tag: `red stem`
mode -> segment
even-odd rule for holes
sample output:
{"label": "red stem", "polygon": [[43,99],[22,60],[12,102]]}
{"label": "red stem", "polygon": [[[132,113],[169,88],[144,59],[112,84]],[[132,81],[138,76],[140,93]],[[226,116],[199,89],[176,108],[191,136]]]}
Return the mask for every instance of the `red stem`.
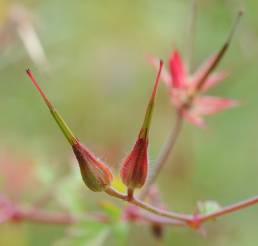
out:
{"label": "red stem", "polygon": [[13,215],[9,218],[13,222],[28,221],[36,223],[46,224],[67,225],[74,224],[78,222],[78,218],[74,216],[67,213],[55,212],[48,212],[41,210],[35,209],[27,210],[19,208],[13,212]]}
{"label": "red stem", "polygon": [[[149,212],[141,214],[142,219],[146,221],[157,223],[165,225],[180,225],[182,226],[187,225],[195,229],[199,228],[202,224],[208,221],[214,220],[218,218],[256,204],[258,203],[258,196],[233,204],[220,209],[214,212],[210,213],[206,215],[190,215],[172,212],[164,211],[142,202],[134,198],[130,201],[128,201],[127,196],[111,189],[106,192],[110,195],[120,199],[131,203]],[[68,213],[56,212],[49,212],[39,209],[33,208],[29,209],[25,209],[21,207],[15,206],[9,201],[0,199],[0,206],[3,211],[7,213],[7,218],[3,221],[20,222],[29,221],[35,223],[48,224],[65,225],[69,225],[77,223],[82,219],[93,219],[98,221],[102,223],[108,223],[108,218],[104,216],[100,215],[93,215],[89,217],[83,216],[76,216]]]}
{"label": "red stem", "polygon": [[54,212],[46,211],[39,209],[35,207],[29,208],[24,208],[21,206],[15,204],[6,197],[0,194],[0,223],[6,222],[8,221],[17,223],[18,222],[22,222],[27,221],[35,223],[48,224],[65,225],[69,225],[77,223],[81,220],[87,219],[97,221],[104,223],[108,222],[108,218],[106,216],[99,214],[79,215],[71,214],[67,212]]}
{"label": "red stem", "polygon": [[51,107],[51,104],[48,98],[42,90],[36,80],[33,74],[29,68],[26,71],[27,74],[38,91],[44,100],[47,104],[48,105]]}
{"label": "red stem", "polygon": [[186,223],[190,222],[192,220],[192,216],[187,214],[179,213],[172,211],[168,211],[155,207],[140,200],[134,197],[133,197],[130,199],[128,199],[128,195],[121,193],[111,187],[110,187],[105,190],[105,191],[107,194],[111,196],[122,200],[132,204],[149,212],[158,216],[180,221]]}
{"label": "red stem", "polygon": [[147,222],[160,224],[164,225],[177,226],[185,226],[185,223],[181,221],[172,219],[164,218],[165,217],[156,216],[155,214],[147,213],[142,213],[138,216],[140,216],[142,220]]}
{"label": "red stem", "polygon": [[156,216],[165,218],[170,219],[172,219],[171,223],[175,224],[174,223],[175,221],[179,221],[179,223],[185,224],[195,229],[199,228],[202,224],[208,221],[213,220],[217,218],[242,209],[256,204],[258,203],[258,196],[227,206],[221,209],[206,215],[197,215],[199,214],[192,215],[180,213],[178,213],[171,211],[165,211],[145,203],[135,198],[131,199],[133,200],[128,200],[126,195],[122,194],[111,188],[110,188],[106,190],[108,194],[119,199],[126,201],[155,215]]}
{"label": "red stem", "polygon": [[202,223],[207,221],[210,220],[215,219],[217,218],[228,214],[242,209],[256,204],[258,203],[258,196],[251,198],[234,204],[227,206],[219,210],[209,214],[201,216],[199,216],[198,220]]}

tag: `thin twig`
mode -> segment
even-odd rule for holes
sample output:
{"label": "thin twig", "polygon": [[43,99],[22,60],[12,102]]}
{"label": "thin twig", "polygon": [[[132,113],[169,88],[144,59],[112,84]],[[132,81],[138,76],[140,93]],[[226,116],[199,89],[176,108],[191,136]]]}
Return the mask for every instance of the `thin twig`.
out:
{"label": "thin twig", "polygon": [[227,206],[207,215],[199,216],[198,220],[202,223],[207,221],[209,220],[213,220],[217,218],[240,210],[247,207],[254,205],[258,203],[258,196],[251,198],[234,204]]}
{"label": "thin twig", "polygon": [[[128,200],[128,196],[117,191],[112,188],[107,188],[106,193],[121,200],[128,202],[142,209],[153,214],[146,214],[141,218],[150,222],[156,222],[165,225],[176,225],[185,226],[187,225],[192,228],[197,229],[204,223],[210,221],[214,220],[218,218],[226,215],[257,204],[258,202],[258,196],[227,206],[209,214],[205,215],[200,215],[196,214],[194,215],[172,212],[171,210],[170,212],[154,207],[139,200],[133,197],[131,200]],[[1,205],[0,203],[1,210],[5,207],[4,213],[8,211],[8,218],[1,222],[6,222],[8,221],[17,223],[27,221],[35,223],[45,224],[68,225],[75,224],[82,220],[87,219],[93,219],[102,223],[108,223],[108,217],[101,215],[94,215],[90,216],[82,215],[76,215],[67,213],[57,212],[51,212],[33,208],[28,209],[18,206],[16,206],[9,201],[1,199]]]}
{"label": "thin twig", "polygon": [[173,219],[162,217],[149,212],[144,210],[142,212],[141,209],[134,205],[129,205],[124,208],[123,218],[125,221],[132,222],[141,222],[155,224],[160,224],[166,226],[166,225],[173,226],[185,226],[185,222],[180,221]]}
{"label": "thin twig", "polygon": [[[162,210],[158,208],[154,207],[135,198],[134,197],[129,200],[127,195],[121,193],[117,191],[112,188],[107,188],[106,193],[112,196],[117,198],[135,205],[145,210],[154,214],[155,215],[174,220],[170,223],[174,224],[175,220],[176,220],[183,225],[187,225],[194,229],[198,229],[203,223],[217,219],[219,217],[238,211],[244,208],[249,207],[258,203],[258,196],[242,201],[238,203],[227,206],[209,214],[205,215],[201,215],[195,214],[193,215]],[[165,224],[167,224],[167,220]]]}
{"label": "thin twig", "polygon": [[147,222],[155,223],[164,225],[175,226],[185,226],[185,223],[181,221],[177,220],[170,219],[162,217],[149,213],[145,212],[147,213],[141,213],[140,215],[141,219]]}
{"label": "thin twig", "polygon": [[14,212],[12,218],[11,216],[10,221],[15,222],[24,221],[28,221],[36,223],[45,224],[68,225],[78,223],[79,219],[75,216],[67,213],[55,212],[51,212],[38,209],[34,209],[26,210],[21,208],[17,208],[12,212]]}
{"label": "thin twig", "polygon": [[18,204],[13,203],[10,199],[2,194],[0,194],[0,223],[7,222],[22,222],[27,221],[35,223],[45,224],[68,225],[74,224],[84,220],[91,220],[98,221],[104,223],[108,222],[108,218],[101,214],[73,214],[68,212],[64,212],[48,211],[38,208],[34,207],[26,208]]}
{"label": "thin twig", "polygon": [[32,208],[27,209],[22,207],[15,206],[14,205],[10,211],[9,210],[10,213],[8,218],[5,222],[9,221],[10,222],[25,222],[25,221],[42,224],[68,225],[70,225],[78,223],[81,221],[86,220],[91,220],[98,221],[102,223],[106,223],[110,220],[105,215],[99,214],[86,214],[88,215],[80,214],[74,214],[66,212],[59,212],[53,211],[55,212],[46,211],[42,209]]}
{"label": "thin twig", "polygon": [[154,214],[164,217],[174,219],[188,223],[189,222],[192,220],[192,217],[193,216],[180,213],[173,212],[169,212],[155,207],[137,199],[134,197],[130,197],[132,198],[128,199],[128,196],[117,191],[110,187],[106,189],[106,193],[112,196],[120,199],[124,201],[126,201]]}

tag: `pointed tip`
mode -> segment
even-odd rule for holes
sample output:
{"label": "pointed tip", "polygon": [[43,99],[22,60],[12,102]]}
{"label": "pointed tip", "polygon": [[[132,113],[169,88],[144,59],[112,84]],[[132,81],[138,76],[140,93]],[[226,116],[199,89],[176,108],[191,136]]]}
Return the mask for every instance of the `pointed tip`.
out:
{"label": "pointed tip", "polygon": [[168,60],[173,61],[181,59],[181,56],[177,48],[175,48],[170,55],[170,59]]}
{"label": "pointed tip", "polygon": [[211,63],[209,67],[200,80],[196,87],[196,91],[200,91],[202,88],[208,77],[211,73],[218,65],[224,56],[228,49],[232,39],[235,33],[240,20],[242,15],[243,15],[243,11],[240,10],[237,15],[230,31],[225,43],[223,45],[215,55],[214,58],[213,62]]}
{"label": "pointed tip", "polygon": [[172,79],[172,85],[175,89],[176,88],[184,87],[185,83],[185,78],[187,75],[187,68],[182,59],[180,52],[176,49],[174,49],[174,50],[171,54],[169,60],[169,68]]}
{"label": "pointed tip", "polygon": [[38,91],[46,103],[47,103],[48,107],[51,107],[51,104],[47,97],[40,87],[35,78],[31,70],[29,69],[31,68],[27,68],[26,71],[27,74],[31,81]]}
{"label": "pointed tip", "polygon": [[244,11],[243,10],[239,10],[236,16],[235,20],[233,24],[230,32],[226,42],[226,45],[229,45],[235,33],[240,20],[244,13]]}
{"label": "pointed tip", "polygon": [[66,123],[58,112],[48,98],[39,85],[36,80],[33,74],[29,68],[25,70],[27,74],[33,84],[42,97],[50,111],[53,117],[60,128],[67,139],[71,145],[75,144],[77,141],[77,139],[72,132]]}
{"label": "pointed tip", "polygon": [[240,16],[240,17],[244,15],[244,10],[242,9],[241,8],[238,12],[238,16]]}
{"label": "pointed tip", "polygon": [[152,94],[150,99],[146,110],[145,115],[144,121],[142,127],[140,131],[139,137],[146,138],[148,134],[149,129],[152,116],[153,108],[158,86],[160,80],[162,69],[164,64],[163,60],[160,60],[159,65],[159,69],[157,73],[153,89]]}
{"label": "pointed tip", "polygon": [[164,61],[161,59],[160,58],[160,61],[161,71],[164,64]]}
{"label": "pointed tip", "polygon": [[160,81],[161,74],[164,63],[163,60],[160,60],[159,63],[159,69],[155,80],[154,87],[152,92],[152,96],[151,99],[154,99],[156,95],[159,81]]}

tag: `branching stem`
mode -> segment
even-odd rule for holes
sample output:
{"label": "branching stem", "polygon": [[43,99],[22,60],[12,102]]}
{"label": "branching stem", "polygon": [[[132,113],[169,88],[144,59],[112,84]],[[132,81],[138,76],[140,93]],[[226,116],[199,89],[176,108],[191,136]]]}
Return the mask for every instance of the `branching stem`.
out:
{"label": "branching stem", "polygon": [[171,219],[175,219],[180,221],[187,222],[191,221],[191,215],[181,214],[174,212],[170,212],[157,208],[142,201],[137,199],[138,198],[133,197],[130,199],[128,199],[128,196],[119,192],[114,189],[110,187],[106,190],[106,193],[121,200],[126,201],[154,214],[159,216],[166,217]]}
{"label": "branching stem", "polygon": [[[133,197],[133,198],[129,200],[127,195],[121,193],[117,191],[112,188],[107,188],[106,193],[121,200],[128,202],[153,214],[162,217],[169,219],[173,219],[170,221],[166,219],[165,224],[173,224],[186,225],[192,228],[196,229],[200,227],[203,223],[214,220],[218,218],[237,211],[241,210],[241,209],[249,207],[258,203],[258,196],[227,206],[216,211],[205,215],[195,215],[180,213],[172,211],[166,211],[155,207]],[[163,220],[160,220],[161,225]]]}

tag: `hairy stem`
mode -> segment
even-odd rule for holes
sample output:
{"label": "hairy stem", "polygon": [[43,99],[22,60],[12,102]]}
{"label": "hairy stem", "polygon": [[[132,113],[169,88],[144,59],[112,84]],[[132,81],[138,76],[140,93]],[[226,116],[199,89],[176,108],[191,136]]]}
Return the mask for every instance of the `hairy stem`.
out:
{"label": "hairy stem", "polygon": [[[218,218],[251,206],[258,204],[258,196],[227,206],[216,211],[205,215],[200,215],[196,214],[194,215],[162,210],[141,201],[133,197],[129,200],[128,196],[117,191],[112,188],[108,188],[105,192],[111,196],[130,203],[150,213],[142,214],[139,216],[145,221],[167,225],[171,225],[188,226],[195,229],[199,228],[203,223],[214,220]],[[7,217],[2,220],[0,219],[1,223],[8,221],[13,222],[22,222],[27,221],[35,223],[45,224],[68,225],[77,223],[81,220],[88,219],[93,219],[102,223],[107,223],[108,219],[106,216],[95,214],[87,216],[78,215],[60,212],[50,212],[35,208],[26,209],[20,206],[16,206],[6,199],[0,198],[0,208],[2,217],[5,213]]]}
{"label": "hairy stem", "polygon": [[128,202],[137,206],[156,215],[172,219],[174,219],[185,222],[187,223],[187,222],[191,221],[192,217],[193,216],[189,215],[174,212],[170,212],[157,208],[146,203],[137,199],[138,198],[133,197],[129,199],[128,200],[128,196],[121,193],[117,191],[110,187],[107,190],[106,188],[106,193],[109,194],[109,195]]}
{"label": "hairy stem", "polygon": [[233,204],[220,209],[220,210],[214,212],[206,215],[200,216],[199,216],[198,220],[202,223],[207,221],[216,219],[217,218],[240,210],[247,207],[254,205],[258,203],[258,196],[256,196],[249,199]]}
{"label": "hairy stem", "polygon": [[138,216],[140,216],[142,220],[147,222],[152,223],[164,225],[171,226],[185,226],[185,223],[181,221],[173,219],[169,219],[164,217],[162,217],[149,213],[142,213]]}
{"label": "hairy stem", "polygon": [[[106,193],[121,200],[126,201],[155,215],[169,219],[173,219],[170,221],[166,221],[165,224],[172,224],[187,225],[195,229],[199,228],[205,222],[214,220],[218,218],[226,215],[240,210],[256,204],[258,203],[258,196],[227,206],[209,214],[205,215],[200,215],[196,214],[194,215],[174,212],[172,211],[167,211],[157,208],[135,198],[128,199],[128,196],[117,191],[112,188],[107,188]],[[156,217],[157,221],[160,218]],[[162,220],[159,221],[162,223]]]}
{"label": "hairy stem", "polygon": [[36,209],[27,210],[20,208],[19,208],[15,210],[13,214],[10,218],[11,221],[15,222],[24,221],[28,221],[36,223],[47,224],[51,224],[68,225],[78,223],[79,219],[73,215],[67,214],[69,213],[54,212],[42,211],[44,210]]}
{"label": "hairy stem", "polygon": [[2,194],[0,194],[0,224],[6,222],[11,222],[15,223],[22,222],[26,222],[24,221],[43,224],[67,225],[75,224],[81,221],[89,219],[97,221],[104,223],[108,221],[107,217],[101,214],[75,214],[68,212],[47,211],[33,206],[29,208],[26,208],[18,204],[13,203],[9,198]]}

